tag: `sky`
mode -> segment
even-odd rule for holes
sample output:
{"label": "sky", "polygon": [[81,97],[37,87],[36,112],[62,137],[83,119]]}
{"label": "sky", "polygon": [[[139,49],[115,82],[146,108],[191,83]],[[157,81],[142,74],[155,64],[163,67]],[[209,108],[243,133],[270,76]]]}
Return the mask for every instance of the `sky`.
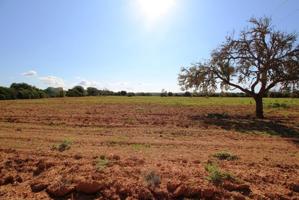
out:
{"label": "sky", "polygon": [[163,89],[174,92],[180,92],[177,79],[181,67],[187,67],[192,63],[208,59],[212,50],[216,48],[225,40],[225,36],[234,32],[238,32],[248,25],[248,20],[252,17],[271,17],[276,28],[288,32],[299,32],[299,0],[161,0],[25,0],[0,0],[0,86],[8,86],[14,82],[25,82],[41,88],[54,87],[63,87],[67,89],[77,85],[85,87],[94,87],[116,91],[124,90],[134,92],[159,92]]}

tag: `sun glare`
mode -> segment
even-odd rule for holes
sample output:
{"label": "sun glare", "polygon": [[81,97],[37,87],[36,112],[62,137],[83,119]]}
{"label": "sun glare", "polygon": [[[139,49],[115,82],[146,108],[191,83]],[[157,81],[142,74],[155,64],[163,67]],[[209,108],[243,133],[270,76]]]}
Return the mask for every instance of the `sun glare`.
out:
{"label": "sun glare", "polygon": [[146,18],[147,22],[151,23],[155,22],[159,20],[164,16],[169,13],[169,12],[174,5],[175,4],[175,0],[137,0],[138,6],[140,11],[142,15]]}

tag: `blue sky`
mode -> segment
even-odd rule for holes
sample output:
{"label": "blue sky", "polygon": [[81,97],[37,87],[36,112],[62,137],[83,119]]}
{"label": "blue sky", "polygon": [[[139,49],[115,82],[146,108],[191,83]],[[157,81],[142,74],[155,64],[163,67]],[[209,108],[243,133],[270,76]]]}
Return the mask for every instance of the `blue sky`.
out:
{"label": "blue sky", "polygon": [[225,0],[86,0],[0,0],[0,85],[8,86],[13,82],[26,82],[44,88],[51,86],[61,86],[68,88],[80,84],[86,87],[93,86],[115,90],[158,92],[164,89],[175,92],[180,91],[177,81],[177,76],[181,67],[200,60],[209,58],[210,52],[222,42],[227,34],[238,31],[247,25],[247,21],[251,17],[271,16],[276,27],[284,31],[293,32],[299,32],[299,0]]}

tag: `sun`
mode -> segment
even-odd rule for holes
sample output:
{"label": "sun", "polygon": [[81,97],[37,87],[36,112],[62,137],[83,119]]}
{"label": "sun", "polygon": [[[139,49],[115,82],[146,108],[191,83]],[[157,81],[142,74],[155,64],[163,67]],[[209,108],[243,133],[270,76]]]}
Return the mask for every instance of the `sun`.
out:
{"label": "sun", "polygon": [[147,22],[152,23],[153,23],[159,20],[169,13],[174,5],[176,0],[137,0],[137,4],[139,9],[141,13],[145,18]]}

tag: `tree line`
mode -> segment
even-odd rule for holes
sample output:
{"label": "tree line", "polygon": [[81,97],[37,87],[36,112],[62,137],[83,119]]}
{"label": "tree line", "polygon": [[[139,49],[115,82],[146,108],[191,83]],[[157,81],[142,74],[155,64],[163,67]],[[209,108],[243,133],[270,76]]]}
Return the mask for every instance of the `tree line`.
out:
{"label": "tree line", "polygon": [[[64,97],[73,97],[96,96],[126,96],[130,97],[135,96],[146,96],[177,97],[248,97],[247,93],[230,93],[226,92],[205,94],[206,93],[192,93],[188,91],[182,93],[178,93],[168,92],[163,89],[161,93],[148,93],[142,92],[136,93],[124,91],[114,92],[106,89],[100,90],[94,87],[89,87],[85,89],[81,86],[76,86],[68,90],[64,90],[64,89],[60,87],[56,88],[52,87],[48,87],[47,89],[40,89],[34,86],[30,85],[26,83],[14,83],[9,87],[0,87],[0,100],[25,99],[55,98]],[[295,98],[299,98],[299,91],[292,92],[287,90],[283,91],[277,92],[270,92],[264,97],[283,98],[291,97]]]}

